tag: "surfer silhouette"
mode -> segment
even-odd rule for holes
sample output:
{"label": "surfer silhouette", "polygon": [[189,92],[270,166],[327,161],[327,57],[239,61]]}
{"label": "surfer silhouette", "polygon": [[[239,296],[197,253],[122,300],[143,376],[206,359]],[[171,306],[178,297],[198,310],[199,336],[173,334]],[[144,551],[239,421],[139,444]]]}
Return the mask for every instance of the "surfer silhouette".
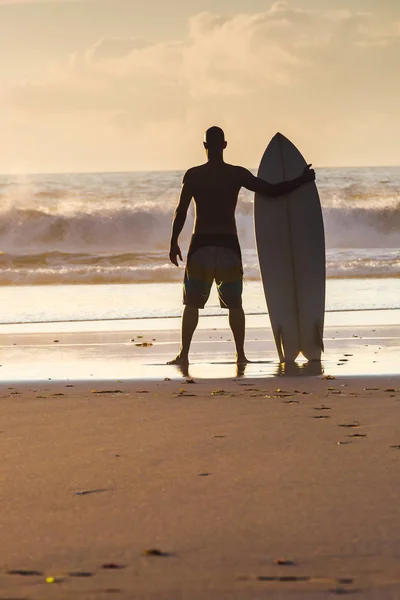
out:
{"label": "surfer silhouette", "polygon": [[236,228],[235,213],[239,192],[242,187],[265,196],[266,200],[288,193],[303,184],[315,180],[315,171],[307,164],[301,176],[293,180],[275,184],[271,184],[255,176],[247,169],[225,163],[223,159],[223,153],[227,145],[224,132],[220,127],[214,126],[206,130],[203,143],[208,159],[206,163],[192,168],[185,173],[179,201],[173,219],[169,258],[174,265],[179,266],[178,259],[183,260],[178,239],[185,223],[188,209],[193,198],[195,205],[195,217],[194,228],[188,252],[183,289],[183,308],[180,351],[176,357],[167,364],[180,366],[184,370],[188,368],[190,344],[198,322],[200,308],[204,308],[209,296],[213,281],[215,280],[221,307],[229,310],[229,323],[233,334],[236,350],[236,361],[240,366],[248,362],[244,350],[245,328],[245,316],[242,305],[243,273],[241,251]]}

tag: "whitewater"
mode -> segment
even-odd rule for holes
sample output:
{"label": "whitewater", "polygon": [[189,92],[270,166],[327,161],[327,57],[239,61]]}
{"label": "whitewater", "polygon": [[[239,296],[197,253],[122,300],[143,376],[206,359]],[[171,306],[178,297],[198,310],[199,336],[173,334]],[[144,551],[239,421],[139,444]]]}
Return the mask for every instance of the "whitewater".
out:
{"label": "whitewater", "polygon": [[[169,238],[173,214],[179,195],[183,172],[114,173],[13,176],[0,176],[0,282],[1,286],[60,284],[154,283],[180,281],[183,273],[168,262]],[[326,237],[328,278],[400,277],[400,167],[375,168],[317,169],[317,182],[322,204]],[[245,276],[248,281],[259,281],[260,276],[255,248],[253,220],[253,194],[243,189],[240,195],[236,214],[239,238],[242,246]],[[191,207],[181,241],[182,251],[186,251],[193,223],[193,211]]]}

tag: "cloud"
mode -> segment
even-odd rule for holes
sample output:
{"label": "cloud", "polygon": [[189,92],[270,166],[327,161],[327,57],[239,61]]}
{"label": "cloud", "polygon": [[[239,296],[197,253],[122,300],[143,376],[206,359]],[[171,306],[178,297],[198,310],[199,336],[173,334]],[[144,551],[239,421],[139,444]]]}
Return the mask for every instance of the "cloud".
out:
{"label": "cloud", "polygon": [[111,59],[116,59],[127,55],[134,51],[142,49],[149,45],[149,43],[139,38],[106,38],[100,40],[88,50],[85,57],[87,61],[91,62],[95,61]]}
{"label": "cloud", "polygon": [[[299,8],[299,3],[278,1],[269,10],[255,14],[237,14],[230,17],[206,12],[192,16],[189,21],[187,39],[156,43],[134,38],[102,39],[84,52],[74,55],[67,65],[55,65],[38,80],[21,83],[4,91],[3,102],[13,107],[14,115],[31,115],[43,134],[64,139],[66,146],[56,146],[62,158],[74,154],[68,140],[74,135],[84,155],[105,168],[105,164],[128,166],[127,157],[140,168],[183,165],[198,158],[198,139],[203,128],[215,122],[225,127],[232,144],[231,158],[254,166],[269,136],[279,129],[291,136],[321,164],[376,162],[388,161],[395,152],[394,132],[400,133],[397,104],[400,88],[397,72],[400,56],[400,32],[398,23],[384,21],[379,14],[344,10],[312,10]],[[49,140],[49,148],[54,148],[54,140]]]}

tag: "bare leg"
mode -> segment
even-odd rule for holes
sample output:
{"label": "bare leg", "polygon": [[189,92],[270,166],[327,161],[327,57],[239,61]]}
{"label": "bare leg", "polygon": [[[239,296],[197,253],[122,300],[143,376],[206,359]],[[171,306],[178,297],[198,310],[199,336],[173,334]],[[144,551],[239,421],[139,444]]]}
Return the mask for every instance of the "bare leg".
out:
{"label": "bare leg", "polygon": [[229,322],[234,338],[236,349],[236,361],[238,364],[243,363],[247,363],[249,362],[245,355],[244,350],[245,328],[245,315],[242,307],[235,309],[229,309]]}
{"label": "bare leg", "polygon": [[185,306],[182,317],[181,340],[181,347],[179,353],[176,358],[168,362],[167,364],[174,365],[180,365],[184,366],[189,364],[189,351],[192,338],[193,335],[198,323],[199,309],[191,306]]}

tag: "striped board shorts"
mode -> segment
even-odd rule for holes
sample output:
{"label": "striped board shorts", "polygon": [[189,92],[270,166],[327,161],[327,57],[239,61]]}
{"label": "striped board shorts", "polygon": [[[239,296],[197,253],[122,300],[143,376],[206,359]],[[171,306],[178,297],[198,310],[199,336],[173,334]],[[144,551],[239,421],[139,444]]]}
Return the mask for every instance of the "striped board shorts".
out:
{"label": "striped board shorts", "polygon": [[204,308],[209,296],[213,282],[215,279],[221,308],[233,309],[242,307],[243,271],[240,255],[232,249],[221,246],[205,246],[198,249],[189,257],[185,272],[183,296],[183,305],[199,308]]}

